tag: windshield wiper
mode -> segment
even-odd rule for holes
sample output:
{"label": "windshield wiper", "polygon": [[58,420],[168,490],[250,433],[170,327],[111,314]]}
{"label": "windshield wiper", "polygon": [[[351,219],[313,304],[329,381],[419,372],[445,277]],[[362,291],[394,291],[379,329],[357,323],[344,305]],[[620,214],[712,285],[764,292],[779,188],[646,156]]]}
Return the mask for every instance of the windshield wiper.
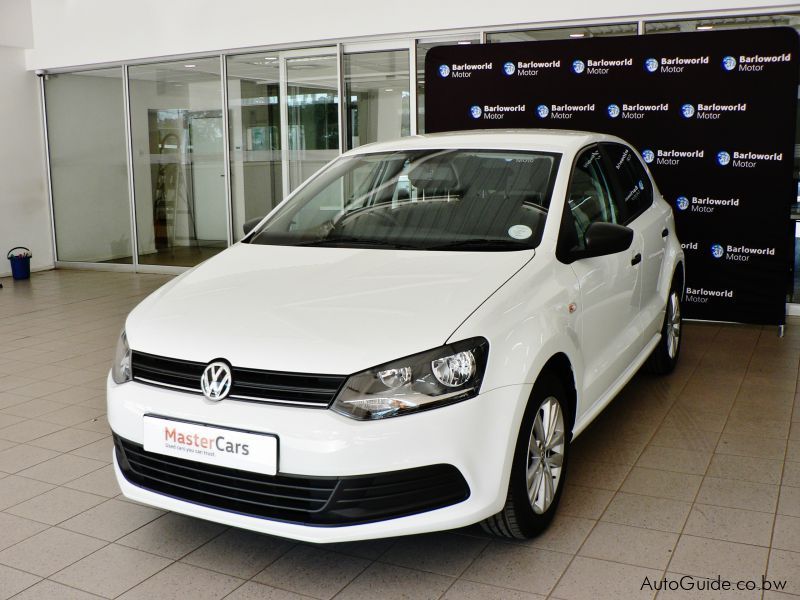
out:
{"label": "windshield wiper", "polygon": [[425,250],[469,250],[473,249],[489,251],[528,250],[533,248],[513,241],[500,239],[472,238],[472,239],[458,240],[424,247]]}
{"label": "windshield wiper", "polygon": [[297,246],[315,246],[319,247],[334,246],[341,244],[345,244],[349,246],[380,247],[401,249],[418,248],[415,246],[385,240],[361,238],[353,236],[335,236],[299,242],[291,244]]}

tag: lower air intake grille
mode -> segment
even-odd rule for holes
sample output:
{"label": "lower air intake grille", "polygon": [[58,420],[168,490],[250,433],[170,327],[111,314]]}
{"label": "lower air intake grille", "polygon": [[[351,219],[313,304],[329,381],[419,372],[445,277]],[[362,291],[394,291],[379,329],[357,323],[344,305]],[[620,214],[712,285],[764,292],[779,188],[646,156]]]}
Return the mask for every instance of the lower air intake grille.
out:
{"label": "lower air intake grille", "polygon": [[360,524],[411,515],[440,508],[461,502],[470,496],[469,487],[458,469],[451,465],[441,464],[379,474],[344,477],[309,477],[290,475],[270,476],[166,456],[145,451],[142,446],[114,435],[118,463],[127,481],[146,489],[190,502],[245,515],[316,526],[336,526]]}

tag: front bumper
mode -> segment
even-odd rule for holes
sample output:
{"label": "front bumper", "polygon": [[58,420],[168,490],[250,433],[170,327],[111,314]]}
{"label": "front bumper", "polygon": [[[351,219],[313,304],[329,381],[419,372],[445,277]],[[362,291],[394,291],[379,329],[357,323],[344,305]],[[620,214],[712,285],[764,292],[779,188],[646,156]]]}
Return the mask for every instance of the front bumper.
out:
{"label": "front bumper", "polygon": [[398,517],[354,524],[293,522],[278,515],[272,518],[247,514],[236,509],[213,507],[190,494],[172,493],[173,489],[154,491],[127,479],[115,454],[115,472],[123,494],[133,500],[204,519],[275,535],[311,542],[337,542],[412,534],[454,528],[472,524],[499,511],[506,500],[507,484],[519,422],[531,390],[531,386],[510,386],[496,389],[464,402],[414,415],[364,422],[348,419],[329,410],[279,406],[229,400],[214,404],[201,396],[131,382],[118,386],[108,379],[108,418],[115,435],[134,445],[143,443],[143,415],[150,414],[225,427],[275,434],[279,439],[279,476],[318,478],[349,478],[450,465],[460,473],[468,488],[468,498],[443,507]]}

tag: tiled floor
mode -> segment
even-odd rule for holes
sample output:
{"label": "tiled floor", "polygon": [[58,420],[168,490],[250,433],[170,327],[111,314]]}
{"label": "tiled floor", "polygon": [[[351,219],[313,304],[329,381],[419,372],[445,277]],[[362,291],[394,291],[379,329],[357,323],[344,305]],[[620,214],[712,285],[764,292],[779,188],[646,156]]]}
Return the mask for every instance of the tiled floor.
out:
{"label": "tiled floor", "polygon": [[[119,497],[110,465],[111,444],[104,416],[104,380],[125,312],[168,278],[162,276],[70,271],[37,273],[29,283],[6,280],[0,294],[0,597],[62,599],[104,598],[191,599],[409,598],[490,599],[654,597],[642,582],[690,575],[738,580],[787,579],[786,591],[800,596],[800,405],[795,398],[800,352],[800,323],[791,323],[783,340],[774,328],[688,324],[679,370],[668,378],[638,376],[575,444],[568,487],[553,525],[543,536],[522,544],[491,539],[476,528],[414,537],[316,547],[233,529],[130,503]],[[791,596],[761,591],[730,593],[695,592],[694,596],[668,591],[657,597],[726,597],[788,600]]]}

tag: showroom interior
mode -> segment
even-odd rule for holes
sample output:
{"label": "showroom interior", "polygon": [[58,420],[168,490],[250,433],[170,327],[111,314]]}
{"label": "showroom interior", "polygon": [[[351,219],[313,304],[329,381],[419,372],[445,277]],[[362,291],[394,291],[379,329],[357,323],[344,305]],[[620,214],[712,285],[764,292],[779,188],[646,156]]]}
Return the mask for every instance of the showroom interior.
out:
{"label": "showroom interior", "polygon": [[[392,7],[357,0],[345,6],[312,0],[300,5],[236,0],[229,2],[2,0],[0,10],[0,223],[0,475],[0,598],[184,598],[277,599],[422,598],[469,599],[737,597],[779,600],[800,597],[800,231],[800,146],[795,145],[794,176],[797,198],[785,222],[795,235],[794,274],[786,274],[786,326],[696,321],[685,323],[681,361],[669,376],[636,375],[573,444],[569,477],[555,517],[547,531],[529,540],[499,540],[476,525],[419,535],[317,545],[261,534],[140,504],[122,496],[112,466],[113,441],[106,417],[106,384],[115,346],[127,314],[151,292],[243,239],[245,223],[265,215],[327,163],[356,147],[425,133],[425,56],[435,46],[529,42],[789,27],[800,31],[800,4],[747,0],[564,2],[546,6],[518,1],[426,3],[414,0]],[[658,589],[653,582],[684,577],[754,584],[734,591]],[[15,279],[5,253],[18,247],[30,251],[30,279]]]}

